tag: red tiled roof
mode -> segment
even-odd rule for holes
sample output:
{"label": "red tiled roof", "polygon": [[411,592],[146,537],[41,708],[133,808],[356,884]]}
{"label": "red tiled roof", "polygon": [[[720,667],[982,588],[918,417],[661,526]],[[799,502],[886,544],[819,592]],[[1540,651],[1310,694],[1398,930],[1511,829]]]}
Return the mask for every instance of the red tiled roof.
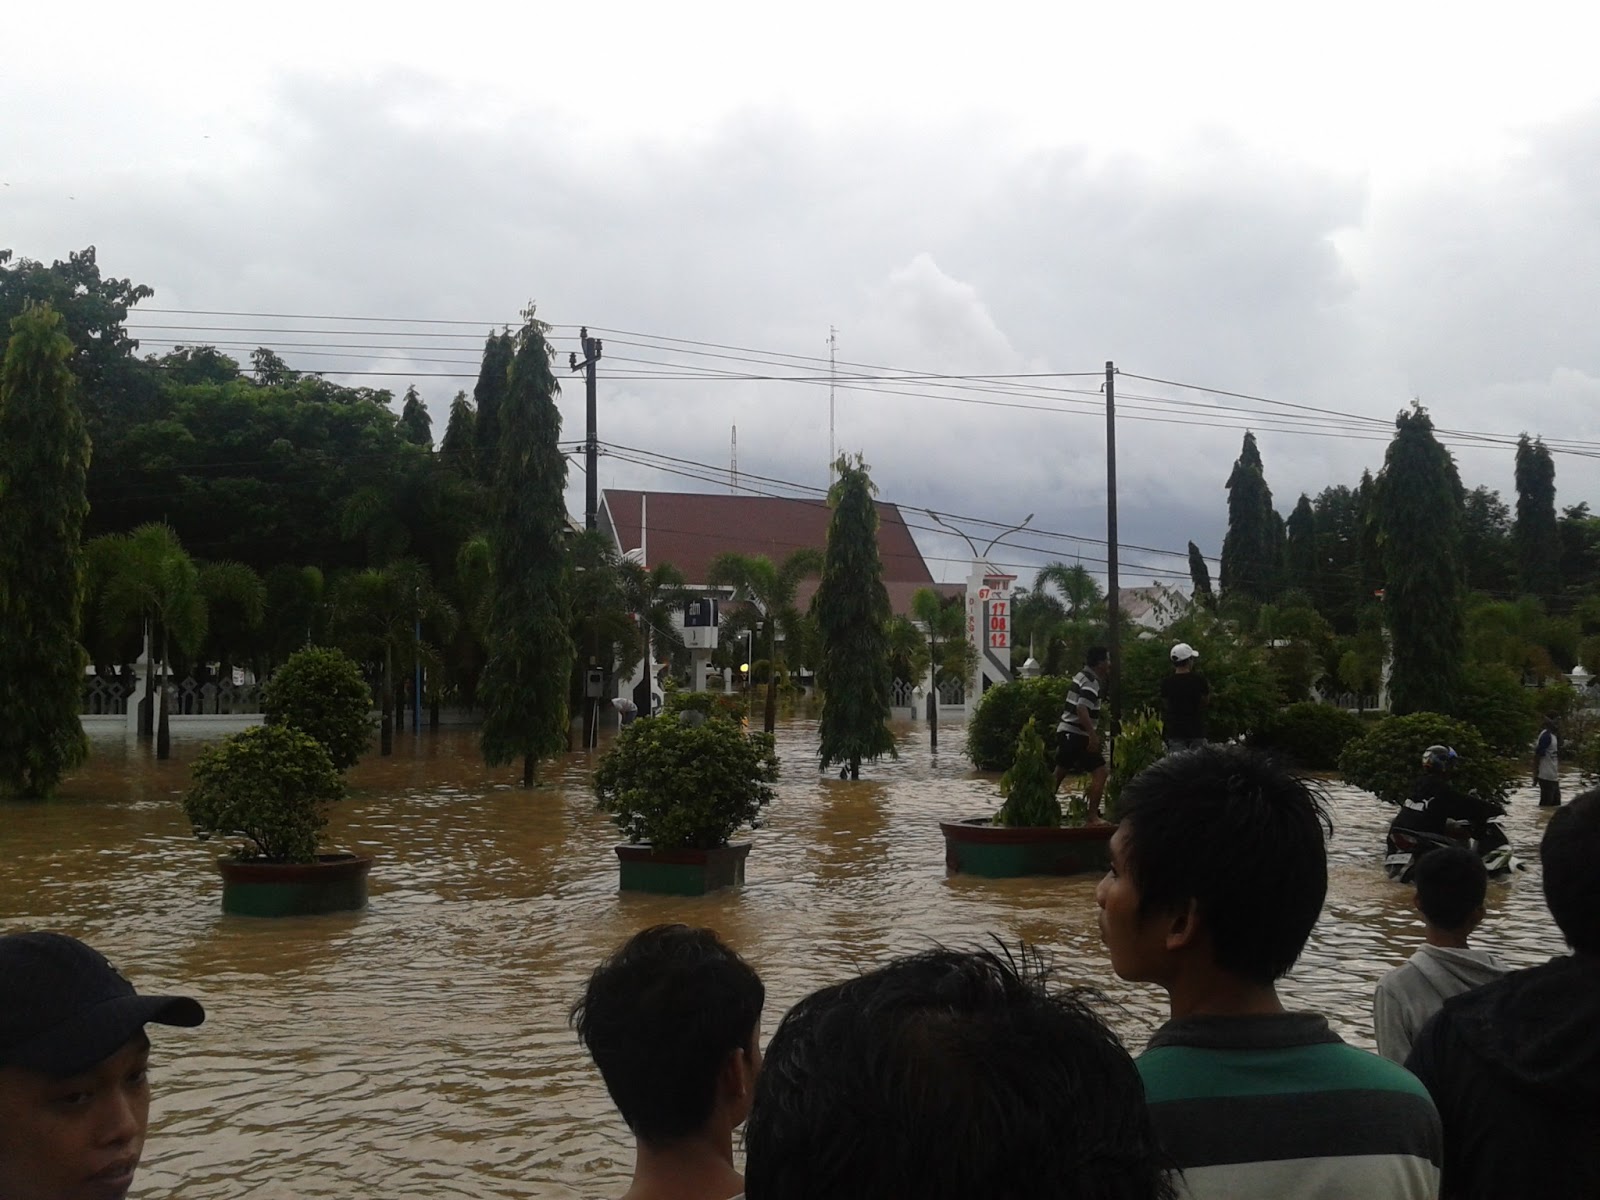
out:
{"label": "red tiled roof", "polygon": [[[720,494],[652,492],[606,489],[601,495],[601,527],[610,529],[621,552],[637,549],[644,540],[648,567],[667,562],[678,568],[692,587],[705,584],[711,561],[723,551],[766,556],[778,563],[802,546],[824,550],[830,511],[824,501]],[[879,547],[893,612],[909,611],[911,594],[919,587],[936,586],[896,504],[877,502]],[[809,579],[800,586],[797,599],[801,608],[808,604],[817,582]],[[641,507],[648,524],[641,539]]]}

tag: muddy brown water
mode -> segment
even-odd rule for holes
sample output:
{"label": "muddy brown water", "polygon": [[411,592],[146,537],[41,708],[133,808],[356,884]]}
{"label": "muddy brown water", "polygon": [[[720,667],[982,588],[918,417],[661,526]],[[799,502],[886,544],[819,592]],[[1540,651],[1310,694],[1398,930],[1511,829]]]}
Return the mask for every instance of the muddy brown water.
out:
{"label": "muddy brown water", "polygon": [[[375,855],[370,908],[356,915],[266,921],[222,916],[214,847],[194,840],[177,804],[197,742],[178,740],[173,761],[157,764],[140,743],[97,739],[93,757],[51,805],[0,805],[0,928],[60,928],[105,949],[144,990],[182,989],[203,999],[210,1017],[200,1031],[155,1030],[153,1131],[137,1193],[190,1199],[588,1197],[620,1194],[628,1179],[632,1143],[565,1021],[588,970],[635,929],[668,919],[715,926],[749,958],[769,987],[764,1037],[800,995],[902,951],[1022,938],[1049,951],[1066,981],[1100,986],[1117,1006],[1109,1014],[1132,1049],[1140,1048],[1165,1011],[1154,990],[1114,979],[1095,928],[1094,878],[993,881],[945,876],[939,818],[990,812],[997,803],[995,779],[975,774],[958,751],[961,730],[947,725],[935,756],[921,726],[900,728],[901,756],[855,784],[817,774],[815,723],[796,721],[779,728],[785,778],[750,858],[746,888],[694,899],[618,895],[612,826],[591,804],[588,755],[575,754],[544,768],[544,784],[528,793],[482,765],[470,730],[398,737],[393,758],[368,757],[350,773],[353,797],[333,815],[330,842]],[[1378,975],[1407,956],[1421,936],[1408,891],[1385,880],[1378,860],[1389,809],[1357,790],[1329,784],[1335,817],[1330,896],[1311,946],[1282,989],[1291,1003],[1325,1010],[1348,1041],[1371,1047],[1370,996]],[[1517,792],[1508,825],[1530,869],[1491,890],[1489,919],[1478,940],[1521,966],[1562,951],[1540,896],[1536,844],[1546,818],[1529,787]]]}

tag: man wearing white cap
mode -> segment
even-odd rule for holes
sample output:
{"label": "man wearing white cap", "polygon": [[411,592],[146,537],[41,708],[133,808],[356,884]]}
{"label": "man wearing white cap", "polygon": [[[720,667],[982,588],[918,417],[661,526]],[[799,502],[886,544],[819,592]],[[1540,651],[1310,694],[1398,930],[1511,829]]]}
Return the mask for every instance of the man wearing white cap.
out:
{"label": "man wearing white cap", "polygon": [[142,996],[101,954],[76,939],[57,933],[16,933],[0,936],[0,1196],[7,1200],[122,1200],[128,1193],[143,1150],[150,1105],[147,1024],[198,1027],[206,1015],[197,1000],[178,996]]}
{"label": "man wearing white cap", "polygon": [[1175,671],[1162,681],[1163,717],[1163,731],[1166,747],[1169,753],[1206,745],[1205,710],[1210,694],[1209,682],[1195,668],[1199,654],[1189,643],[1180,642],[1172,647],[1169,655]]}

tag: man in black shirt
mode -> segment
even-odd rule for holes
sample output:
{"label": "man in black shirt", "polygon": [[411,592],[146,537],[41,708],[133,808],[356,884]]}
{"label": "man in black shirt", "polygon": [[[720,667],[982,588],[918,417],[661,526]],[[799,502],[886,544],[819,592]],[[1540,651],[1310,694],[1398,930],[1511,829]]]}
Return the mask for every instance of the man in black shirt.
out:
{"label": "man in black shirt", "polygon": [[1171,648],[1170,657],[1175,671],[1162,681],[1161,691],[1164,710],[1163,731],[1168,753],[1206,745],[1205,710],[1210,694],[1209,682],[1195,668],[1199,655],[1189,644],[1180,642]]}
{"label": "man in black shirt", "polygon": [[1488,834],[1490,818],[1503,815],[1500,805],[1455,790],[1447,778],[1457,758],[1456,752],[1448,746],[1432,745],[1423,752],[1423,772],[1413,790],[1412,797],[1404,802],[1390,825],[1387,838],[1385,864],[1390,878],[1409,883],[1416,855],[1456,840],[1450,830],[1450,823],[1466,826],[1466,831],[1474,843],[1483,843]]}

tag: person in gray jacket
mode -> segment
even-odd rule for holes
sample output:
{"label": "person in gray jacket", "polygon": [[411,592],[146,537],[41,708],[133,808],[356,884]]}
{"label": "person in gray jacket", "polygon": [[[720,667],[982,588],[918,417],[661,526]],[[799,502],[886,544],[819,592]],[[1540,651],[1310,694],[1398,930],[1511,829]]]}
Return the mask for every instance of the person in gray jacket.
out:
{"label": "person in gray jacket", "polygon": [[1425,944],[1405,963],[1387,973],[1378,983],[1374,1001],[1374,1028],[1379,1053],[1403,1065],[1418,1032],[1449,998],[1496,980],[1510,969],[1490,952],[1469,947],[1468,938],[1484,919],[1487,872],[1480,856],[1464,848],[1441,848],[1419,858],[1415,867],[1416,905],[1425,923]]}

